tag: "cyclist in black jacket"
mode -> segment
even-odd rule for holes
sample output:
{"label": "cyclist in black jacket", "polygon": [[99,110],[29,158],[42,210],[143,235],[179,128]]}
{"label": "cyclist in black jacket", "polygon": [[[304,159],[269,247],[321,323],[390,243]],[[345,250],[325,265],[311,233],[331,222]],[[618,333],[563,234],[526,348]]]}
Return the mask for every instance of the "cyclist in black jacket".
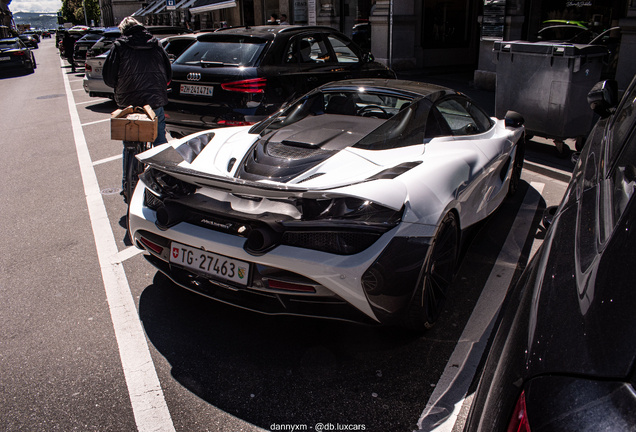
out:
{"label": "cyclist in black jacket", "polygon": [[[103,73],[104,82],[109,86],[114,88],[115,101],[120,108],[149,105],[154,111],[158,119],[158,134],[153,146],[166,143],[164,106],[168,103],[167,87],[172,77],[171,63],[165,51],[156,38],[146,30],[144,26],[132,17],[125,17],[119,25],[122,36],[115,41],[104,64]],[[123,159],[123,176],[125,181],[128,153],[124,148]]]}
{"label": "cyclist in black jacket", "polygon": [[157,115],[159,122],[158,136],[155,145],[167,142],[165,135],[165,119],[162,108],[168,103],[167,86],[172,77],[171,63],[166,53],[157,40],[138,21],[131,17],[126,17],[119,26],[122,36],[116,40],[108,55],[103,68],[103,75],[105,83],[109,86],[114,88],[115,101],[121,109],[131,105],[136,106],[150,105]]}

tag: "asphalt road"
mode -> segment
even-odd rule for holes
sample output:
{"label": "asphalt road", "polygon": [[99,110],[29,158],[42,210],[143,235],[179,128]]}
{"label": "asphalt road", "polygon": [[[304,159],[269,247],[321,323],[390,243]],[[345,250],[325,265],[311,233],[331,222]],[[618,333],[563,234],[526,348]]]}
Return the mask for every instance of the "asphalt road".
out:
{"label": "asphalt road", "polygon": [[[110,100],[91,98],[83,91],[81,69],[75,74],[61,61],[52,39],[43,41],[35,54],[39,66],[33,75],[7,74],[0,76],[0,149],[4,155],[0,175],[0,237],[5,251],[0,261],[0,430],[75,430],[124,431],[149,430],[212,431],[301,430],[363,430],[371,431],[460,430],[489,334],[509,285],[515,281],[544,234],[538,223],[544,207],[559,203],[567,184],[536,172],[524,172],[520,191],[482,224],[469,245],[443,314],[434,329],[420,335],[393,328],[371,327],[322,320],[265,316],[226,306],[176,287],[149,265],[127,240],[125,230],[126,207],[117,191],[121,184],[121,143],[110,139],[108,118],[116,106]],[[134,305],[123,330],[120,325],[121,307],[113,303],[109,273],[124,275],[115,283],[127,289],[120,295]],[[149,354],[142,377],[126,364]],[[154,377],[159,383],[147,400],[143,389]],[[104,255],[104,241],[117,249],[109,256]],[[94,207],[106,210],[101,219],[94,214]],[[142,420],[158,412],[155,424]],[[149,400],[147,407],[130,401]],[[138,345],[125,343],[129,334]]]}

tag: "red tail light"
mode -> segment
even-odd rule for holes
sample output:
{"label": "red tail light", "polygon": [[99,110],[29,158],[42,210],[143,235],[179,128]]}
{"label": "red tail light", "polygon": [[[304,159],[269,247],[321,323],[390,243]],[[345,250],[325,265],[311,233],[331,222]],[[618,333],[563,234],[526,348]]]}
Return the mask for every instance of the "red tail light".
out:
{"label": "red tail light", "polygon": [[230,126],[243,126],[252,125],[255,123],[253,122],[243,121],[225,120],[221,120],[217,122],[219,125]]}
{"label": "red tail light", "polygon": [[27,54],[23,51],[19,51],[11,53],[15,56],[24,56]]}
{"label": "red tail light", "polygon": [[232,82],[221,84],[221,87],[225,90],[230,91],[250,93],[263,93],[266,86],[267,78],[257,78],[255,79],[251,79]]}
{"label": "red tail light", "polygon": [[85,65],[85,72],[90,72],[92,71],[92,67],[90,65],[86,64]]}
{"label": "red tail light", "polygon": [[314,287],[307,285],[293,283],[280,281],[269,279],[268,284],[270,288],[284,290],[302,292],[308,292],[315,293]]}
{"label": "red tail light", "polygon": [[143,245],[146,246],[153,251],[158,254],[161,254],[164,248],[142,237],[140,240]]}
{"label": "red tail light", "polygon": [[506,432],[531,432],[528,420],[526,408],[525,398],[525,394],[523,390],[516,404],[513,415],[511,419],[508,427]]}

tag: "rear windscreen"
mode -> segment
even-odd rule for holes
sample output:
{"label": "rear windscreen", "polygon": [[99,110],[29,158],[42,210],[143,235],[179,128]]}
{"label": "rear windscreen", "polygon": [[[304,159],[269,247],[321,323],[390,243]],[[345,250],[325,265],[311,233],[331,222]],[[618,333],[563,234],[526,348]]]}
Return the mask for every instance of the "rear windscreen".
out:
{"label": "rear windscreen", "polygon": [[10,41],[12,42],[0,42],[0,49],[15,49],[20,48],[18,43],[16,42]]}
{"label": "rear windscreen", "polygon": [[197,41],[180,56],[175,62],[175,64],[188,65],[194,65],[203,67],[226,66],[244,66],[249,67],[254,65],[267,44],[266,40],[260,38],[235,36],[230,38],[226,37],[213,41]]}

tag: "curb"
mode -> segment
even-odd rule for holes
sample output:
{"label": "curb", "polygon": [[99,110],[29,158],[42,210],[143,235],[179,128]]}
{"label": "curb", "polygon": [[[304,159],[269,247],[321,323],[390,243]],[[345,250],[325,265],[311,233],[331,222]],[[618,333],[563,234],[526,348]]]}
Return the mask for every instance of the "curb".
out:
{"label": "curb", "polygon": [[537,173],[551,178],[562,182],[569,183],[572,175],[572,173],[554,168],[548,168],[548,167],[524,160],[523,169]]}

